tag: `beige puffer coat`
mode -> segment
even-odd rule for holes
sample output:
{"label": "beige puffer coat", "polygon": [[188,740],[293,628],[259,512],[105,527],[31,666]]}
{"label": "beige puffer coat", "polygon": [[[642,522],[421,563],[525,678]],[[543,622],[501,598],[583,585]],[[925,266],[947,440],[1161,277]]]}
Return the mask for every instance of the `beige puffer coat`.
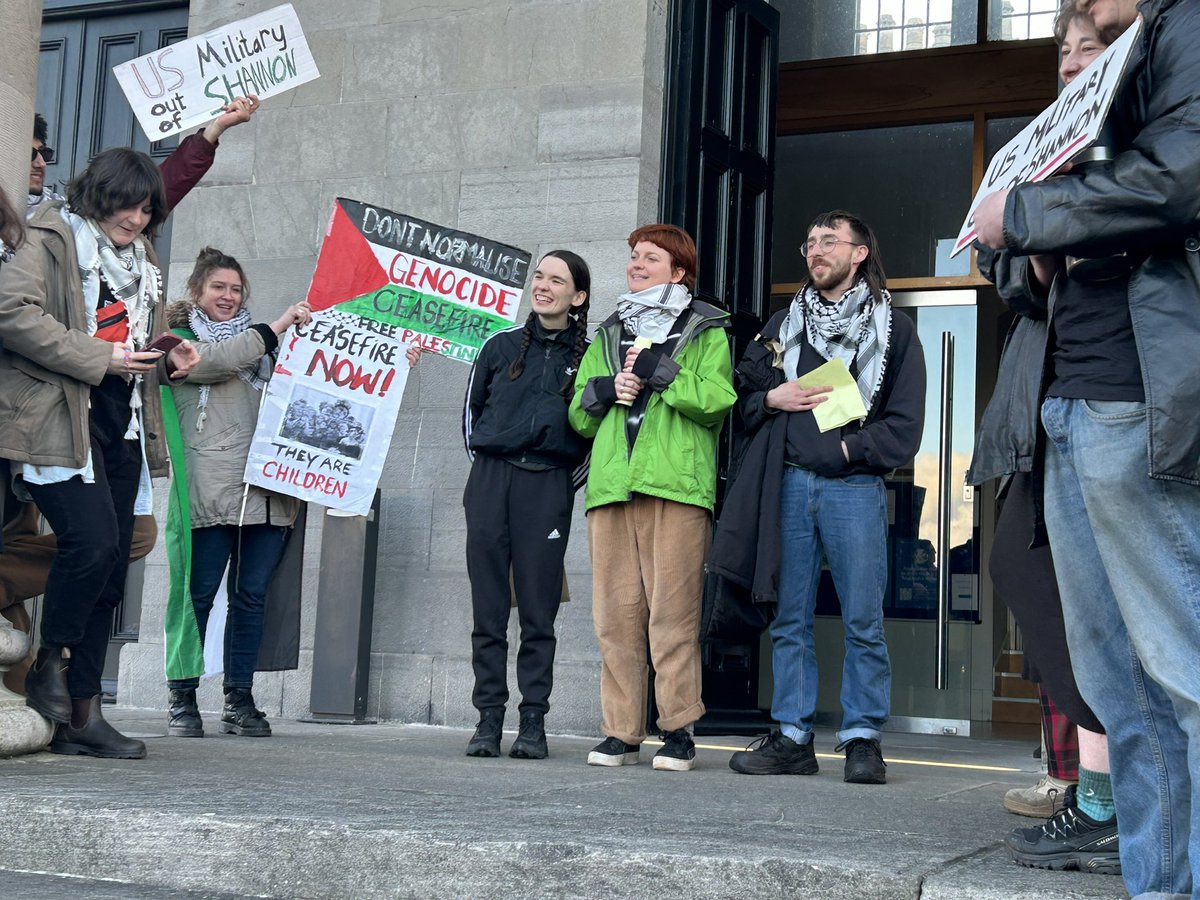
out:
{"label": "beige puffer coat", "polygon": [[[262,334],[254,328],[219,344],[192,340],[202,360],[182,383],[172,384],[185,452],[192,528],[238,524],[244,489],[244,470],[259,411],[262,394],[243,381],[237,372],[260,358],[267,350]],[[254,486],[249,488],[243,524],[293,525],[297,516],[299,500]],[[168,325],[174,329],[190,329],[188,314],[193,305],[189,300],[172,303],[167,310]],[[197,429],[201,385],[208,385],[210,389],[202,431]]]}

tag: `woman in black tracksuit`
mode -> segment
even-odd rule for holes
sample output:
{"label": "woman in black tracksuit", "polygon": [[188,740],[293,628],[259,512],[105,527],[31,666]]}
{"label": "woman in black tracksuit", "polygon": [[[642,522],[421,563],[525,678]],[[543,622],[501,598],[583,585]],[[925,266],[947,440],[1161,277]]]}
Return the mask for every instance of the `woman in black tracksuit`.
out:
{"label": "woman in black tracksuit", "polygon": [[467,530],[467,562],[473,605],[472,659],[475,677],[473,700],[481,719],[466,751],[468,756],[497,757],[507,699],[507,628],[514,590],[521,629],[516,673],[521,696],[519,733],[508,754],[515,758],[545,758],[547,751],[543,719],[549,707],[555,646],[554,624],[563,589],[563,561],[568,540],[575,488],[584,481],[589,444],[568,425],[567,411],[576,372],[587,345],[586,332],[591,273],[583,259],[570,251],[556,250],[544,255],[534,273],[531,294],[532,310],[524,325],[496,333],[485,342],[472,368],[464,408],[464,439],[473,464],[464,494]]}

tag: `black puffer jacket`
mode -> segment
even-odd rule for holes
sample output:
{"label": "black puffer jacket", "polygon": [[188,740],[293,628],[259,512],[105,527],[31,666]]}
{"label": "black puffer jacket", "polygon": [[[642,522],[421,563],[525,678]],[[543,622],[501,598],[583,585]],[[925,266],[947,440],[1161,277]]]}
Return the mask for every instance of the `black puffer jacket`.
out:
{"label": "black puffer jacket", "polygon": [[472,368],[464,405],[464,439],[469,455],[480,453],[517,462],[523,461],[541,466],[576,468],[586,459],[590,443],[571,428],[567,416],[569,398],[561,391],[575,364],[576,323],[572,323],[564,332],[548,333],[535,320],[522,374],[515,380],[508,375],[508,367],[520,352],[525,330],[520,326],[496,333],[484,344]]}
{"label": "black puffer jacket", "polygon": [[1092,257],[1127,252],[1140,260],[1129,282],[1129,305],[1148,408],[1149,475],[1200,485],[1200,275],[1200,42],[1200,3],[1190,0],[1147,0],[1138,6],[1146,26],[1109,117],[1116,137],[1114,159],[1045,182],[1019,185],[1009,196],[1004,217],[1004,237],[1007,248],[1019,254],[1050,253]]}

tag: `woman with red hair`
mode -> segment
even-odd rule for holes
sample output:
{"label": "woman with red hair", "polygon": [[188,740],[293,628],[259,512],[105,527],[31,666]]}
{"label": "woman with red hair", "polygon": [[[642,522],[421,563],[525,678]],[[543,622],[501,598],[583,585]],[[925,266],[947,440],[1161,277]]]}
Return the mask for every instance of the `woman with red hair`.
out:
{"label": "woman with red hair", "polygon": [[659,223],[638,228],[629,236],[628,291],[619,298],[616,311],[602,324],[581,363],[569,415],[573,428],[594,441],[586,497],[593,576],[593,619],[602,656],[601,699],[604,739],[588,756],[589,765],[616,766],[636,763],[645,734],[648,678],[647,644],[656,674],[655,692],[664,747],[654,756],[653,768],[686,772],[695,766],[691,725],[704,713],[698,638],[704,563],[709,548],[715,491],[717,438],[726,415],[735,402],[730,351],[725,332],[730,315],[691,296],[697,269],[695,244],[685,230]]}

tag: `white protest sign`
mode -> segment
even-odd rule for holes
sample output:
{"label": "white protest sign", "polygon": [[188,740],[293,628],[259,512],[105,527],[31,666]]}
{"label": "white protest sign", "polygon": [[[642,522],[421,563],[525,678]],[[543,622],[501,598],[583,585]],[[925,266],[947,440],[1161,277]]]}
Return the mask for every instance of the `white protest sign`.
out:
{"label": "white protest sign", "polygon": [[247,483],[358,515],[367,515],[383,469],[409,371],[404,352],[408,345],[391,336],[389,328],[374,321],[333,307],[313,314],[312,322],[289,330],[281,342],[279,358],[266,392],[243,477]]}
{"label": "white protest sign", "polygon": [[292,4],[284,4],[265,12],[206,32],[118,65],[112,69],[144,131],[153,142],[208,122],[220,114],[222,107],[236,98],[256,94],[262,99],[287,91],[320,76]]}
{"label": "white protest sign", "polygon": [[1140,15],[1129,28],[1066,87],[1055,101],[992,157],[954,245],[952,257],[968,247],[975,240],[974,214],[981,201],[989,194],[1024,183],[1044,180],[1097,139],[1142,28]]}

